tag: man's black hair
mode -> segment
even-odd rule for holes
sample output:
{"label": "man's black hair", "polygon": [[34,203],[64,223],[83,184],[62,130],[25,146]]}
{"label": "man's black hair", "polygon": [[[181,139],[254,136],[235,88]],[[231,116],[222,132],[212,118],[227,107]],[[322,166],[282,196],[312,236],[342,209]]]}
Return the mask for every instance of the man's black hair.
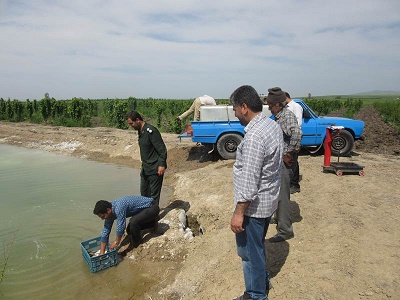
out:
{"label": "man's black hair", "polygon": [[234,105],[235,106],[240,106],[244,103],[254,112],[259,112],[263,110],[263,104],[258,93],[257,92],[252,86],[247,85],[243,85],[235,90],[230,97],[230,104]]}
{"label": "man's black hair", "polygon": [[290,98],[291,100],[290,94],[287,92],[285,92],[286,98]]}
{"label": "man's black hair", "polygon": [[93,212],[95,215],[107,213],[107,208],[112,208],[112,206],[110,202],[105,200],[99,200],[96,204],[94,208]]}
{"label": "man's black hair", "polygon": [[143,121],[143,119],[141,115],[136,111],[134,110],[132,110],[128,112],[125,117],[126,120],[131,119],[132,121],[136,121],[134,120],[138,119],[142,121]]}

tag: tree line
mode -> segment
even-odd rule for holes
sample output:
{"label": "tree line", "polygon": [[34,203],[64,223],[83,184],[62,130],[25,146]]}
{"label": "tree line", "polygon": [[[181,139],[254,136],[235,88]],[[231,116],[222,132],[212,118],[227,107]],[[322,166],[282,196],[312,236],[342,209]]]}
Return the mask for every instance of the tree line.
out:
{"label": "tree line", "polygon": [[[183,125],[176,121],[176,117],[189,108],[194,99],[163,99],[147,98],[143,99],[132,97],[125,99],[100,99],[96,100],[77,98],[69,100],[57,100],[48,96],[40,100],[26,101],[13,100],[0,98],[0,120],[15,122],[23,121],[40,124],[74,127],[84,127],[103,126],[124,129],[128,128],[125,116],[129,110],[137,110],[146,120],[155,125],[163,132],[180,133]],[[351,118],[364,104],[363,99],[330,99],[313,98],[304,100],[318,115],[326,115],[334,111],[342,110],[343,116]],[[400,115],[398,101],[375,101],[373,105],[383,116],[385,120],[399,127],[399,119]],[[217,99],[217,104],[228,104],[228,99]]]}

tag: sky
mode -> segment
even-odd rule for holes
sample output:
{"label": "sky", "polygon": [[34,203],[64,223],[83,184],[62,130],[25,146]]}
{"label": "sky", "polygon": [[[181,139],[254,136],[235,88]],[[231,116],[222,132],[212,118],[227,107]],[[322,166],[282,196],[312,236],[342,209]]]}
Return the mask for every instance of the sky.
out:
{"label": "sky", "polygon": [[0,98],[41,100],[46,93],[58,100],[80,97],[84,99],[124,98],[133,97],[141,98],[190,99],[206,94],[218,98],[228,98],[235,89],[242,85],[251,85],[261,94],[267,93],[268,88],[279,86],[295,97],[331,95],[345,95],[375,90],[400,90],[400,0],[337,0],[333,1],[315,0],[196,0],[167,1],[159,0],[136,1],[130,0],[0,0]]}

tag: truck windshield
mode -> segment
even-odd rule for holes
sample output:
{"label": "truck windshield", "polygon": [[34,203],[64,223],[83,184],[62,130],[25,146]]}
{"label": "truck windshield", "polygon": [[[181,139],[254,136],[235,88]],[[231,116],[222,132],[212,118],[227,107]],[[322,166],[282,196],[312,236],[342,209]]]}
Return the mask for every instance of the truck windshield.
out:
{"label": "truck windshield", "polygon": [[303,110],[303,118],[318,118],[318,114],[313,111],[306,103],[298,99],[294,99],[294,101],[302,106]]}
{"label": "truck windshield", "polygon": [[309,107],[307,105],[308,110],[310,114],[314,115],[314,117],[316,117],[320,116]]}

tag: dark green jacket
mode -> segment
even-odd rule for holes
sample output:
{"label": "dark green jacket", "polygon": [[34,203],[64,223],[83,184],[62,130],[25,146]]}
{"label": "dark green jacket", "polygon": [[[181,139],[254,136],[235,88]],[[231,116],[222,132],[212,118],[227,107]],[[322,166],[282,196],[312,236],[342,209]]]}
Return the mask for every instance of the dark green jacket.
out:
{"label": "dark green jacket", "polygon": [[157,174],[158,168],[159,166],[163,166],[167,169],[167,150],[163,140],[159,131],[157,128],[146,122],[143,127],[142,131],[139,134],[138,143],[139,141],[140,152],[142,164],[142,172],[146,175],[150,175]]}

